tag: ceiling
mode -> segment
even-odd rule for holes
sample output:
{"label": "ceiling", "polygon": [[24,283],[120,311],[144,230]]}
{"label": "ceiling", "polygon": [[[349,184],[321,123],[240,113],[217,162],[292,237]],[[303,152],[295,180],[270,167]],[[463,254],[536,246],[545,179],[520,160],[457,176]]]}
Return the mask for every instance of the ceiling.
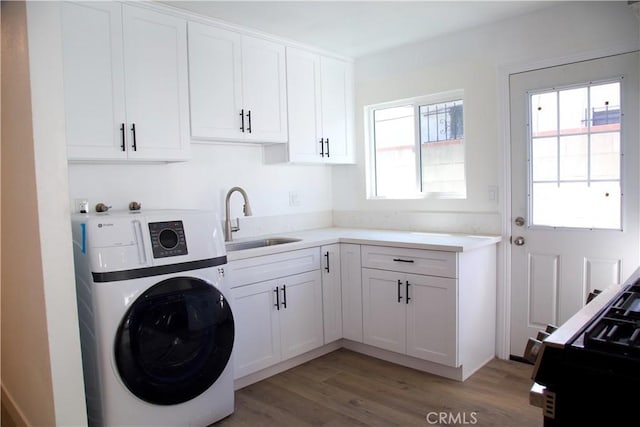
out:
{"label": "ceiling", "polygon": [[355,1],[162,1],[173,6],[296,41],[349,57],[359,57],[378,51],[419,40],[431,38],[495,22],[559,4],[553,1]]}

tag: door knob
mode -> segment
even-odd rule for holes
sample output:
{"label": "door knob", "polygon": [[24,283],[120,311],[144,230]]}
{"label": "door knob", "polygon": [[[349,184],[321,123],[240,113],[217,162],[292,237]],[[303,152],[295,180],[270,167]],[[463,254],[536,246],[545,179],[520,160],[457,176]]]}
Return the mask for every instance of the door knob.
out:
{"label": "door knob", "polygon": [[523,226],[525,223],[525,219],[523,217],[519,216],[520,217],[515,218],[514,223],[518,226]]}
{"label": "door knob", "polygon": [[525,244],[525,240],[524,237],[520,236],[519,236],[514,239],[513,238],[513,243],[517,246],[521,246]]}

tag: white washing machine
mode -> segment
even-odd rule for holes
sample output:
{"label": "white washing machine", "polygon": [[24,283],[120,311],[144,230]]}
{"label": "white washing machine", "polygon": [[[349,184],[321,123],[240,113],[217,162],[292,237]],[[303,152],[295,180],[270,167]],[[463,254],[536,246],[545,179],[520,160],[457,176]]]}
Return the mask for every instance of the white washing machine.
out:
{"label": "white washing machine", "polygon": [[226,254],[221,227],[216,214],[208,211],[171,210],[163,211],[111,212],[73,215],[72,221],[82,353],[89,423],[94,426],[206,426],[232,414],[234,407],[232,354],[234,338],[234,321],[224,282]]}

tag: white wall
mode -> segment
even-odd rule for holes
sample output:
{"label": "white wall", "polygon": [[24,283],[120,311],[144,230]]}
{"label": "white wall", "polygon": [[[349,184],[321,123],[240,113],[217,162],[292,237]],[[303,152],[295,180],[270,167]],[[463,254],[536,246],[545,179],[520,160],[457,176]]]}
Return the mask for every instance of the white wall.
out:
{"label": "white wall", "polygon": [[61,86],[49,86],[61,77],[54,57],[52,62],[48,53],[55,50],[57,20],[50,21],[48,9],[52,3],[39,7],[23,2],[2,2],[2,206],[2,226],[4,232],[2,238],[2,401],[19,425],[85,425],[86,417],[74,284],[67,192],[64,132],[60,124]]}
{"label": "white wall", "polygon": [[[359,59],[355,62],[356,122],[356,166],[335,168],[333,196],[334,220],[335,225],[501,234],[501,201],[504,197],[503,189],[499,188],[498,200],[489,200],[490,187],[501,186],[503,171],[503,156],[500,138],[503,125],[500,121],[500,68],[512,65],[573,56],[580,53],[610,49],[620,46],[638,46],[638,24],[631,9],[623,2],[569,2],[565,4],[491,25],[390,50]],[[364,156],[363,107],[366,105],[463,88],[465,107],[465,132],[468,196],[466,200],[366,200]]]}
{"label": "white wall", "polygon": [[[91,210],[99,201],[118,209],[126,209],[130,201],[141,201],[143,209],[178,208],[213,209],[224,219],[225,197],[228,190],[236,185],[246,189],[253,213],[253,217],[244,218],[242,212],[242,197],[236,192],[231,199],[231,218],[240,217],[240,231],[234,234],[234,238],[311,228],[331,225],[331,208],[332,199],[331,168],[324,166],[307,166],[280,164],[274,165],[263,164],[261,145],[226,144],[192,144],[192,159],[187,162],[155,164],[70,164],[69,169],[70,200],[77,198],[89,198]],[[290,206],[289,192],[297,193],[299,206]]]}

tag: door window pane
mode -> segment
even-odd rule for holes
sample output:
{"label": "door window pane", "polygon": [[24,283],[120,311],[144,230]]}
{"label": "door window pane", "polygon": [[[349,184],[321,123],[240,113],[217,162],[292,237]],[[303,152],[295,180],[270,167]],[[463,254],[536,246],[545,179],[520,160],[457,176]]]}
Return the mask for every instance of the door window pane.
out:
{"label": "door window pane", "polygon": [[557,142],[558,140],[555,136],[550,138],[532,138],[532,162],[533,168],[532,172],[534,181],[557,181],[558,177],[558,149]]}
{"label": "door window pane", "polygon": [[559,91],[559,133],[564,134],[573,134],[586,132],[589,123],[586,114],[588,106],[588,87],[572,89]]}
{"label": "door window pane", "polygon": [[560,180],[586,180],[588,176],[588,134],[580,134],[582,135],[563,136],[559,138],[560,144]]}
{"label": "door window pane", "polygon": [[591,175],[592,179],[609,179],[620,180],[620,132],[608,132],[606,133],[593,134],[591,137]]}
{"label": "door window pane", "polygon": [[556,135],[558,129],[557,122],[557,93],[556,91],[533,95],[531,99],[531,110],[532,114],[531,129],[532,136]]}

